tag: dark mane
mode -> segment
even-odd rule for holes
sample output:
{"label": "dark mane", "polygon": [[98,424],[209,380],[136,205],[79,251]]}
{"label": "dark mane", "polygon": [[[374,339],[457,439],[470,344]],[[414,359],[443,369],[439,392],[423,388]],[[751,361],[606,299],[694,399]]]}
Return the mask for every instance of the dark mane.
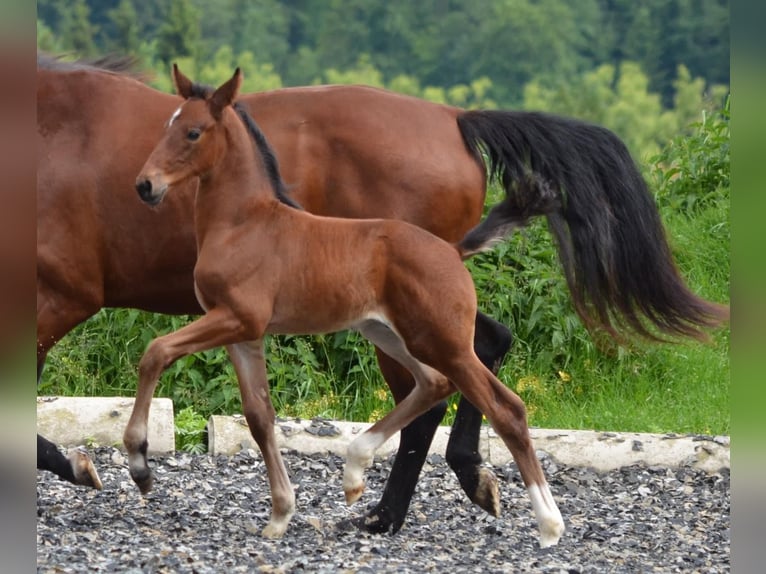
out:
{"label": "dark mane", "polygon": [[236,102],[233,107],[242,120],[260,152],[275,194],[279,201],[297,209],[303,209],[298,203],[287,195],[287,188],[281,177],[277,158],[275,153],[268,142],[265,136],[258,126],[254,119],[250,116],[245,107],[241,102]]}
{"label": "dark mane", "polygon": [[54,71],[71,71],[84,70],[109,72],[124,75],[145,82],[150,79],[148,75],[138,70],[139,59],[134,56],[124,56],[111,54],[93,59],[79,59],[72,61],[65,60],[66,54],[53,55],[37,51],[37,68]]}

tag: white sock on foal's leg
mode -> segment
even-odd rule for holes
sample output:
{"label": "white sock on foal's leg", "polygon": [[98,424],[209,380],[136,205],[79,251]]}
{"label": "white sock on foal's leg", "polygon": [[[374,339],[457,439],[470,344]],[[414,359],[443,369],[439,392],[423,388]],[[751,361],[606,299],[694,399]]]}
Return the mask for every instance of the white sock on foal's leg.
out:
{"label": "white sock on foal's leg", "polygon": [[381,445],[384,441],[384,436],[376,432],[371,432],[368,430],[353,441],[348,447],[346,465],[344,471],[343,486],[347,504],[352,504],[360,498],[365,488],[365,484],[363,475],[365,470],[369,467],[372,462],[375,452]]}
{"label": "white sock on foal's leg", "polygon": [[553,497],[547,482],[540,484],[533,484],[528,487],[528,491],[533,509],[537,520],[540,531],[540,546],[543,548],[557,544],[565,529],[563,518]]}

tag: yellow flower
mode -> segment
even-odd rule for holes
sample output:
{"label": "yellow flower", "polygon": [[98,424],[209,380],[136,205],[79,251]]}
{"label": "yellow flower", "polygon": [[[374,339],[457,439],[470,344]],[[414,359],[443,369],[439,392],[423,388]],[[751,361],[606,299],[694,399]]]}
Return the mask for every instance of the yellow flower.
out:
{"label": "yellow flower", "polygon": [[567,382],[571,381],[571,375],[564,371],[560,370],[559,369],[558,374],[560,378],[563,382]]}
{"label": "yellow flower", "polygon": [[542,391],[542,382],[538,377],[533,375],[529,375],[521,378],[518,380],[516,390],[520,393],[527,391],[534,392],[536,393]]}

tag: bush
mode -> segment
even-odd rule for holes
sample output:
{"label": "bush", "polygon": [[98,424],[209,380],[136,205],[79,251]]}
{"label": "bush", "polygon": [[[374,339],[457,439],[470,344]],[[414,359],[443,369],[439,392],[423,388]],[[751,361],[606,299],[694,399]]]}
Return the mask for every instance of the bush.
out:
{"label": "bush", "polygon": [[719,200],[729,201],[730,172],[730,98],[727,98],[723,108],[713,113],[702,113],[702,119],[690,126],[693,131],[690,135],[678,135],[657,155],[652,158],[654,183],[657,201],[660,207],[671,212],[682,211],[691,214],[696,210]]}

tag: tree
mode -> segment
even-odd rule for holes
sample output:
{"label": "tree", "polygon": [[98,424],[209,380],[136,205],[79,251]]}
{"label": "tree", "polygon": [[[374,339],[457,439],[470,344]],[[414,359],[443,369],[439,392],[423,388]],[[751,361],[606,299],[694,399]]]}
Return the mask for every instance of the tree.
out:
{"label": "tree", "polygon": [[157,58],[167,66],[175,58],[183,56],[196,58],[201,42],[200,18],[199,13],[189,0],[171,0],[164,22],[159,28],[157,36]]}
{"label": "tree", "polygon": [[114,35],[108,40],[108,44],[111,50],[123,53],[135,54],[139,51],[140,43],[138,32],[138,24],[137,13],[131,0],[120,0],[118,6],[108,12],[109,19],[114,29]]}
{"label": "tree", "polygon": [[73,2],[59,1],[56,5],[59,15],[59,33],[62,45],[66,48],[72,50],[81,56],[92,56],[96,54],[96,46],[94,40],[98,27],[89,22],[90,10],[85,0],[74,0]]}
{"label": "tree", "polygon": [[568,115],[597,123],[613,130],[625,141],[634,157],[641,159],[657,153],[666,142],[691,122],[702,110],[711,105],[705,98],[705,81],[700,78],[693,79],[684,67],[680,67],[673,82],[673,88],[678,95],[676,109],[664,109],[659,93],[651,92],[649,78],[635,62],[622,61],[618,71],[610,64],[605,64],[574,81],[549,84],[536,80],[526,85],[524,91],[524,109],[539,110]]}

